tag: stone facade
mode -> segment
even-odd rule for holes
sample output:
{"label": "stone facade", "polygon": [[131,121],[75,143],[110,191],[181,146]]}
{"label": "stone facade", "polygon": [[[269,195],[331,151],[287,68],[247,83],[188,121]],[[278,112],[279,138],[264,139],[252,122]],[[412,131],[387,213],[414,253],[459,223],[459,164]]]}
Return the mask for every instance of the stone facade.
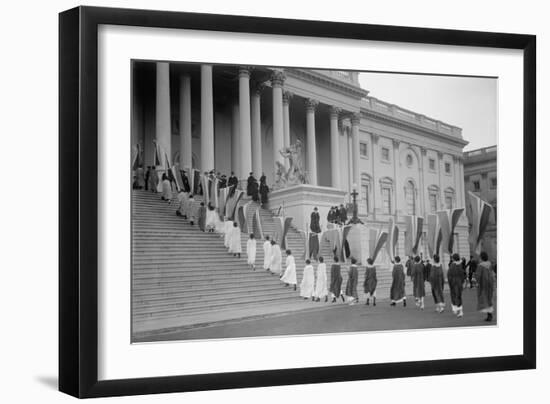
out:
{"label": "stone facade", "polygon": [[[464,153],[464,179],[466,191],[471,191],[482,199],[493,206],[493,215],[491,219],[485,235],[481,242],[481,250],[486,251],[489,255],[490,260],[496,263],[497,251],[497,224],[496,220],[497,216],[497,150],[496,145],[467,152]],[[471,212],[467,209],[468,217]]]}
{"label": "stone facade", "polygon": [[[276,162],[286,163],[278,151],[300,140],[302,144],[302,158],[309,180],[309,186],[334,189],[343,203],[350,202],[353,189],[358,190],[359,216],[368,227],[387,227],[390,216],[403,228],[403,215],[412,214],[426,217],[427,213],[446,208],[465,207],[463,147],[468,143],[462,137],[461,129],[369,96],[369,91],[360,87],[357,72],[176,63],[134,62],[133,71],[134,89],[132,99],[132,145],[140,144],[144,166],[153,165],[153,139],[157,141],[172,161],[186,168],[193,167],[202,171],[214,169],[223,173],[234,172],[243,181],[251,170],[257,178],[264,172],[270,185],[274,182]],[[469,256],[467,219],[463,216],[457,228],[455,245],[462,256]],[[398,247],[398,253],[403,254],[403,229]],[[388,257],[381,253],[379,262],[388,262]],[[421,249],[426,255],[427,249],[423,237]],[[271,210],[279,207],[272,203]]]}

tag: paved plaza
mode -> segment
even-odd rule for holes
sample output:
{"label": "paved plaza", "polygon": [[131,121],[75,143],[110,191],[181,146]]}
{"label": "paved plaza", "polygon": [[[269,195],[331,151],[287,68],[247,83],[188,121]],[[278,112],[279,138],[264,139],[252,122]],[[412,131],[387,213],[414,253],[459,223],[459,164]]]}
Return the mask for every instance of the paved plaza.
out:
{"label": "paved plaza", "polygon": [[376,307],[365,305],[363,301],[353,307],[340,302],[322,309],[315,309],[315,303],[311,302],[312,309],[283,315],[279,315],[228,322],[224,324],[182,330],[147,338],[148,341],[156,341],[231,338],[285,335],[316,334],[343,332],[419,329],[449,327],[495,326],[497,319],[496,314],[493,323],[484,321],[485,316],[476,310],[477,298],[476,289],[466,289],[463,296],[464,304],[464,318],[458,318],[450,311],[450,299],[447,292],[446,297],[446,311],[440,314],[436,313],[431,295],[426,297],[424,311],[420,310],[415,306],[413,298],[409,296],[407,307],[403,307],[401,303],[393,308],[387,299],[378,301]]}

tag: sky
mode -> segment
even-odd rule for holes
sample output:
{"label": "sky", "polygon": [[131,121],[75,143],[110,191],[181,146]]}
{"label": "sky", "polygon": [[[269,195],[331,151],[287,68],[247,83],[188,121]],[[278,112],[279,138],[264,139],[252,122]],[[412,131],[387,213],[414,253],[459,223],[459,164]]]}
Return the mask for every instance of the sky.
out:
{"label": "sky", "polygon": [[481,78],[384,73],[360,73],[359,78],[361,87],[369,91],[369,95],[382,100],[461,128],[463,138],[470,143],[463,149],[467,151],[497,144],[497,79],[491,78]]}

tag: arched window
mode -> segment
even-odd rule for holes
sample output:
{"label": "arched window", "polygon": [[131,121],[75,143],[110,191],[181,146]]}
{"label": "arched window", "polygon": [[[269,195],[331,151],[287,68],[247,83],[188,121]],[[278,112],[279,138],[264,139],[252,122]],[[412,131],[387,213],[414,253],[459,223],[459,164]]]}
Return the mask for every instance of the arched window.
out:
{"label": "arched window", "polygon": [[445,190],[445,208],[448,209],[453,209],[455,206],[455,192],[453,188],[450,187]]}
{"label": "arched window", "polygon": [[386,177],[381,179],[380,180],[380,185],[382,205],[382,214],[392,215],[392,196],[393,182],[390,178]]}
{"label": "arched window", "polygon": [[409,181],[406,182],[405,187],[405,193],[406,211],[408,215],[416,215],[416,208],[415,191],[415,187],[413,182],[409,180]]}

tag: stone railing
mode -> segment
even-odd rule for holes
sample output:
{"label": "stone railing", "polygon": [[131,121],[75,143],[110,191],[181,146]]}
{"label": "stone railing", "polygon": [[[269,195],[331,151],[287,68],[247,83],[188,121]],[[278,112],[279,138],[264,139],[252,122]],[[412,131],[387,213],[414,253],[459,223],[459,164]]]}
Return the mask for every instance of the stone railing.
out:
{"label": "stone railing", "polygon": [[496,153],[497,151],[497,146],[495,145],[496,146],[491,146],[483,148],[470,151],[464,152],[464,158],[469,158],[477,156],[481,156],[486,155],[490,153]]}
{"label": "stone railing", "polygon": [[425,116],[390,103],[385,102],[374,97],[367,97],[363,99],[362,106],[367,109],[397,118],[438,132],[447,135],[457,137],[461,137],[462,129]]}
{"label": "stone railing", "polygon": [[357,72],[344,71],[328,70],[314,70],[317,72],[333,78],[359,86],[358,76]]}

